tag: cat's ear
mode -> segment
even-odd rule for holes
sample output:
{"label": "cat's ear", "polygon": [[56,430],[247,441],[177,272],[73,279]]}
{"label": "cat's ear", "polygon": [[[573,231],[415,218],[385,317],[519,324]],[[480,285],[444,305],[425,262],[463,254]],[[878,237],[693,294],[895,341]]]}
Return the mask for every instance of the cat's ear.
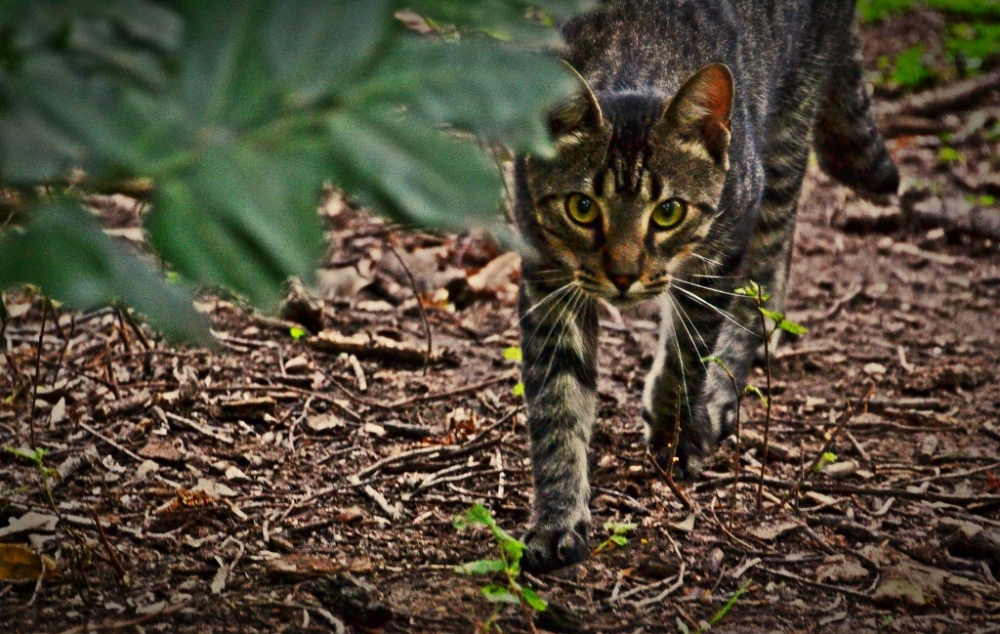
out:
{"label": "cat's ear", "polygon": [[711,156],[725,168],[729,168],[727,152],[730,139],[730,125],[734,96],[734,79],[729,67],[719,62],[704,67],[691,76],[679,90],[667,109],[665,119],[670,126],[676,129],[686,130],[698,135]]}
{"label": "cat's ear", "polygon": [[560,105],[549,117],[549,128],[553,139],[557,140],[563,136],[582,131],[597,131],[603,126],[604,118],[596,96],[589,84],[573,67],[566,63],[566,65],[578,81],[579,89],[574,95]]}

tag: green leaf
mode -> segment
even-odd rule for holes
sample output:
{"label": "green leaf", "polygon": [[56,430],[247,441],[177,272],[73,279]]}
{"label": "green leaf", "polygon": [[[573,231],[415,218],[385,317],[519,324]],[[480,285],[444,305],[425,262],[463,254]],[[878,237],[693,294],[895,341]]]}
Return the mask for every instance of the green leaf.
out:
{"label": "green leaf", "polygon": [[31,210],[25,232],[10,230],[0,236],[0,289],[19,284],[34,284],[49,296],[76,308],[87,308],[119,302],[133,307],[145,315],[151,325],[173,341],[195,341],[206,343],[211,341],[207,319],[194,310],[189,291],[181,286],[170,284],[146,262],[106,235],[93,217],[72,200],[59,199],[51,203],[41,205]]}
{"label": "green leaf", "polygon": [[13,447],[7,446],[5,448],[7,452],[24,459],[28,460],[37,464],[40,464],[49,451],[48,449],[40,447],[32,449],[25,447]]}
{"label": "green leaf", "polygon": [[808,329],[795,322],[790,321],[784,318],[778,325],[779,328],[794,335],[800,335],[808,333]]}
{"label": "green leaf", "polygon": [[548,606],[547,602],[540,597],[531,589],[525,587],[520,591],[525,602],[533,609],[538,612],[544,611]]}
{"label": "green leaf", "polygon": [[490,527],[495,526],[495,522],[491,515],[489,510],[484,506],[480,504],[476,504],[469,508],[464,515],[465,521],[470,524],[478,524]]}
{"label": "green leaf", "polygon": [[482,592],[488,601],[495,603],[503,603],[515,605],[520,605],[520,600],[518,596],[510,591],[506,588],[497,584],[491,584],[482,588]]}
{"label": "green leaf", "polygon": [[513,386],[512,390],[514,397],[524,397],[525,387],[523,382],[519,382]]}
{"label": "green leaf", "polygon": [[616,534],[609,537],[609,541],[620,547],[626,546],[628,542],[627,538],[620,534]]}
{"label": "green leaf", "polygon": [[331,155],[330,166],[338,183],[376,210],[398,220],[452,229],[477,224],[495,227],[500,221],[501,181],[495,165],[491,164],[477,147],[447,136],[416,117],[405,117],[386,111],[342,111],[331,116],[326,125]]}
{"label": "green leaf", "polygon": [[744,392],[748,395],[752,395],[757,396],[762,404],[766,407],[768,403],[768,399],[761,390],[757,387],[751,384],[747,384],[744,389]]}
{"label": "green leaf", "polygon": [[934,79],[935,73],[925,62],[925,50],[923,44],[917,44],[896,57],[894,71],[889,79],[895,83],[905,87],[915,88],[923,85]]}
{"label": "green leaf", "polygon": [[766,317],[772,320],[776,325],[781,323],[785,318],[783,314],[775,311],[772,311],[762,307],[757,310]]}
{"label": "green leaf", "polygon": [[491,39],[471,37],[455,41],[445,41],[424,37],[410,36],[402,39],[379,68],[378,72],[352,96],[351,103],[369,110],[391,104],[406,105],[429,122],[446,123],[493,141],[501,141],[518,150],[544,154],[552,152],[549,135],[543,116],[557,101],[569,95],[577,85],[570,72],[556,57],[516,49]]}
{"label": "green leaf", "polygon": [[147,221],[151,243],[168,262],[187,278],[203,283],[224,286],[250,299],[254,304],[267,308],[276,304],[287,277],[295,275],[308,281],[325,250],[316,200],[323,176],[322,164],[307,152],[268,151],[248,143],[223,143],[202,151],[188,168],[161,183],[155,195],[154,207]]}
{"label": "green leaf", "polygon": [[295,340],[298,340],[304,337],[306,333],[305,330],[299,327],[294,327],[294,326],[289,329],[290,336]]}
{"label": "green leaf", "polygon": [[520,347],[512,346],[514,347],[508,347],[503,350],[503,359],[513,361],[520,363],[523,359]]}
{"label": "green leaf", "polygon": [[506,568],[506,563],[501,560],[478,560],[471,562],[464,563],[455,567],[454,570],[457,574],[468,575],[486,575],[504,571]]}

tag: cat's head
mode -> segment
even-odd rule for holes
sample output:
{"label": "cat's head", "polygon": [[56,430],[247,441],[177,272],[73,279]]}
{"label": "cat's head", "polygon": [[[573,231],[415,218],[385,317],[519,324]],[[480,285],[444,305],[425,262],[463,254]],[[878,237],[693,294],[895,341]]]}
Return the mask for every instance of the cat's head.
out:
{"label": "cat's head", "polygon": [[531,214],[546,251],[561,269],[571,272],[580,286],[590,294],[622,305],[661,294],[674,275],[688,266],[716,216],[728,168],[729,125],[734,93],[733,76],[726,65],[712,64],[693,74],[670,99],[659,95],[619,92],[594,93],[588,86],[549,118],[557,154],[549,159],[529,157],[524,166]]}

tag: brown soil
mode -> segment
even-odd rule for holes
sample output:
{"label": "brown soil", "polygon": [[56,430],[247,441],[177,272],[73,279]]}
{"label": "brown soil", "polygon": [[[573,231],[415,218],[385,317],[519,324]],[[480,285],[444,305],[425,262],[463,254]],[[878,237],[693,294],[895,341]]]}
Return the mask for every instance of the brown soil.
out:
{"label": "brown soil", "polygon": [[[406,261],[423,293],[435,346],[452,352],[427,370],[401,362],[397,348],[379,359],[323,353],[317,342],[289,337],[288,324],[256,317],[229,301],[209,297],[204,305],[224,343],[215,351],[171,349],[106,311],[49,314],[36,373],[42,302],[25,294],[7,296],[13,315],[0,365],[0,446],[20,447],[34,444],[51,449],[43,463],[60,469],[48,499],[36,466],[9,453],[0,454],[0,542],[23,544],[56,560],[56,570],[39,584],[0,582],[0,630],[7,632],[209,632],[336,631],[471,632],[494,612],[479,590],[485,580],[456,576],[453,565],[495,555],[490,536],[482,531],[456,532],[450,519],[476,502],[486,503],[502,526],[516,535],[525,528],[531,489],[516,362],[504,359],[504,349],[518,344],[513,293],[503,270],[478,293],[465,282],[500,253],[481,238],[399,233],[332,198],[327,206],[334,258],[321,275],[325,296],[320,313],[303,306],[293,317],[330,333],[371,333],[405,345],[411,356],[425,346],[421,314],[391,248]],[[887,212],[873,210],[821,175],[810,174],[800,211],[789,314],[811,332],[779,349],[773,362],[771,445],[762,512],[755,513],[765,410],[746,400],[735,521],[729,524],[734,446],[726,443],[702,479],[680,483],[696,512],[686,510],[645,458],[637,401],[650,360],[655,325],[642,313],[626,315],[624,327],[607,314],[602,335],[599,422],[591,445],[596,546],[605,521],[638,522],[625,547],[608,548],[565,572],[523,580],[552,604],[538,626],[560,632],[693,632],[747,582],[747,590],[713,632],[1000,632],[1000,382],[1000,251],[995,241],[915,223],[911,207],[936,197],[946,201],[971,194],[962,176],[994,170],[1000,145],[977,132],[959,145],[964,161],[939,167],[937,137],[902,137],[892,143],[910,194]],[[865,32],[879,54],[906,45],[906,21],[883,24]],[[503,631],[528,631],[527,617],[511,606],[498,616]],[[836,461],[815,474],[809,468],[831,436]],[[977,114],[970,109],[941,118],[956,133]],[[786,506],[778,503],[805,473],[807,482]],[[448,282],[457,310],[437,290]],[[979,112],[997,107],[996,95],[976,106]],[[764,387],[761,369],[751,380]]]}

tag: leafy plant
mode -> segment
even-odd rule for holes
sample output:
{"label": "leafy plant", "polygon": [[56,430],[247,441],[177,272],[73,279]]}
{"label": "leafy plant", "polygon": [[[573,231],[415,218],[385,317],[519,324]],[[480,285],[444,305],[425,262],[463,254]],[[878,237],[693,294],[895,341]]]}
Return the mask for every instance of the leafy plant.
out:
{"label": "leafy plant", "polygon": [[[747,580],[719,610],[706,622],[701,622],[694,634],[703,634],[708,631],[725,617],[738,601],[747,591],[752,584],[752,580]],[[683,634],[690,634],[690,630],[683,621],[677,620],[678,630]]]}
{"label": "leafy plant", "polygon": [[[761,478],[758,485],[757,506],[758,510],[762,508],[764,477],[767,464],[771,414],[772,380],[770,342],[775,333],[781,330],[797,336],[807,333],[807,329],[800,325],[787,319],[784,314],[765,308],[764,304],[771,298],[761,286],[751,279],[746,286],[738,288],[734,291],[737,295],[745,296],[752,299],[760,316],[760,326],[763,337],[763,343],[766,383],[766,394],[761,394],[759,389],[753,388],[760,397],[765,407],[765,418],[764,439],[761,458]],[[767,325],[767,318],[774,324],[769,332]]]}
{"label": "leafy plant", "polygon": [[944,166],[964,161],[965,157],[963,153],[951,147],[945,146],[940,149],[938,153],[938,164]]}
{"label": "leafy plant", "polygon": [[892,72],[889,78],[890,82],[906,88],[917,88],[925,85],[932,81],[936,75],[935,71],[930,66],[925,55],[925,47],[921,44],[917,44],[896,56]]}
{"label": "leafy plant", "polygon": [[635,530],[638,525],[634,523],[620,523],[612,521],[608,521],[603,524],[604,529],[612,534],[591,551],[591,556],[595,556],[602,551],[612,546],[623,547],[627,545],[628,541],[625,535]]}
{"label": "leafy plant", "polygon": [[858,15],[863,23],[879,22],[889,17],[896,16],[912,10],[915,4],[915,0],[859,0],[857,4]]}
{"label": "leafy plant", "polygon": [[965,58],[965,64],[970,67],[975,68],[979,66],[985,58],[1000,54],[1000,24],[980,23],[959,23],[951,26],[948,30],[948,36],[946,40],[946,50],[950,57],[954,58],[959,55]]}
{"label": "leafy plant", "polygon": [[[223,286],[264,307],[273,306],[288,275],[308,279],[325,249],[316,203],[321,184],[328,178],[372,209],[401,222],[451,228],[475,224],[498,227],[502,181],[494,163],[471,138],[505,143],[519,151],[548,152],[550,146],[542,114],[575,86],[569,72],[556,58],[535,52],[558,39],[548,24],[586,6],[589,0],[394,0],[209,3],[190,0],[156,3],[146,0],[13,0],[0,6],[0,185],[32,192],[39,183],[47,187],[29,204],[26,224],[0,234],[0,289],[31,282],[51,296],[78,307],[119,301],[135,307],[170,339],[209,340],[207,320],[189,302],[196,285]],[[71,168],[85,171],[87,188],[111,188],[142,178],[153,184],[147,226],[150,245],[181,281],[171,285],[154,265],[108,238],[81,205],[80,189],[66,180]],[[432,34],[420,36],[409,27],[423,19]]]}
{"label": "leafy plant", "polygon": [[480,525],[489,528],[495,539],[500,558],[478,560],[461,564],[454,569],[457,574],[495,576],[503,573],[503,581],[499,583],[490,583],[483,587],[482,591],[487,600],[497,605],[497,609],[483,626],[482,631],[498,630],[495,624],[501,605],[513,605],[521,607],[525,611],[530,627],[534,631],[532,618],[534,613],[546,610],[547,603],[532,590],[520,584],[518,580],[521,571],[520,562],[524,552],[525,545],[498,526],[488,509],[477,503],[464,513],[453,518],[453,524],[457,530],[464,530],[472,525]]}
{"label": "leafy plant", "polygon": [[837,455],[831,452],[825,452],[820,456],[820,460],[814,465],[813,470],[816,473],[820,473],[827,465],[835,463],[838,459]]}

